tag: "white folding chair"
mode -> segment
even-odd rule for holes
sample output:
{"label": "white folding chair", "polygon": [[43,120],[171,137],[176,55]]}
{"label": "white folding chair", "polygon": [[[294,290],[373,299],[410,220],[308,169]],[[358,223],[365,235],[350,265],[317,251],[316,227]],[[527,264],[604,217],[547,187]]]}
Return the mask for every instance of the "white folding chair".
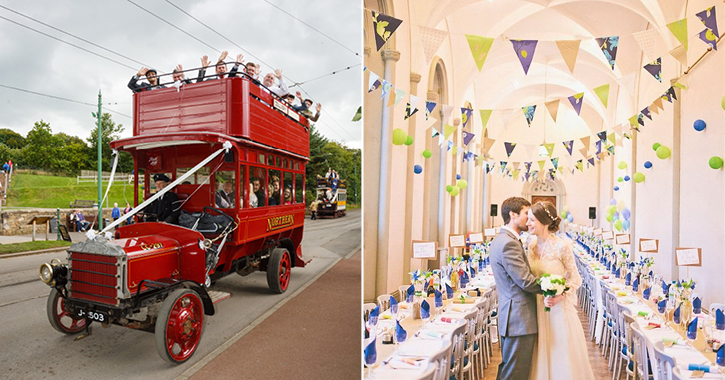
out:
{"label": "white folding chair", "polygon": [[628,311],[624,306],[617,304],[618,310],[618,325],[620,328],[620,333],[619,337],[620,341],[620,347],[617,352],[615,352],[616,357],[615,362],[615,366],[613,374],[613,380],[620,380],[622,367],[624,366],[627,380],[635,378],[634,371],[634,363],[632,357],[633,348],[632,341],[631,323],[635,322],[634,318],[630,315]]}
{"label": "white folding chair", "polygon": [[633,322],[631,325],[634,350],[635,360],[635,367],[638,379],[646,380],[651,378],[647,349],[646,339],[641,330],[637,322]]}
{"label": "white folding chair", "polygon": [[380,311],[381,313],[386,310],[390,308],[390,294],[384,294],[377,297],[377,302],[380,307]]}
{"label": "white folding chair", "polygon": [[445,340],[442,347],[440,351],[430,356],[429,363],[435,366],[435,373],[433,379],[436,380],[449,380],[450,363],[452,344],[451,340]]}
{"label": "white folding chair", "polygon": [[368,321],[369,314],[377,305],[374,303],[364,303],[363,306],[363,317],[364,321]]}
{"label": "white folding chair", "polygon": [[478,348],[480,351],[480,346],[477,345],[476,340],[477,317],[478,311],[478,307],[470,309],[470,311],[464,314],[464,318],[467,324],[462,362],[460,366],[460,376],[456,376],[456,380],[463,380],[465,375],[469,380],[473,380],[473,361],[474,349]]}
{"label": "white folding chair", "polygon": [[407,289],[411,286],[409,285],[402,285],[400,286],[399,287],[399,301],[402,302],[406,301],[407,295]]}
{"label": "white folding chair", "polygon": [[676,362],[675,358],[669,355],[664,352],[664,345],[661,341],[655,343],[654,347],[655,355],[654,366],[653,371],[656,371],[658,374],[658,379],[663,380],[672,380],[673,378],[672,374],[673,370],[676,366]]}
{"label": "white folding chair", "polygon": [[452,366],[451,364],[449,374],[446,378],[447,379],[454,375],[456,379],[460,379],[461,370],[463,366],[463,361],[465,350],[466,331],[468,327],[467,321],[461,320],[451,335],[451,344],[452,342],[451,354]]}
{"label": "white folding chair", "polygon": [[430,363],[426,369],[417,379],[418,380],[435,380],[436,370],[437,368],[435,364],[431,363]]}
{"label": "white folding chair", "polygon": [[683,375],[679,367],[676,367],[673,369],[672,376],[673,374],[672,379],[675,380],[685,380],[690,378]]}

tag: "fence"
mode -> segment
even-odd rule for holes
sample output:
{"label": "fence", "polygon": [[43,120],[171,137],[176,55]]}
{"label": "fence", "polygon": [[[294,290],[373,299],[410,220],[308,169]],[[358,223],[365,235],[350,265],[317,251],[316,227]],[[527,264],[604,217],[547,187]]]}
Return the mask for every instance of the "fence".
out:
{"label": "fence", "polygon": [[[77,176],[77,184],[86,182],[90,182],[97,183],[98,173],[97,171],[87,170],[82,170],[80,175]],[[114,181],[123,182],[121,181],[126,181],[129,183],[133,183],[134,175],[129,173],[116,172],[114,177]],[[102,177],[102,181],[109,181],[111,173],[109,172],[102,172],[101,179]],[[140,175],[139,180],[139,184],[144,184],[144,177]]]}

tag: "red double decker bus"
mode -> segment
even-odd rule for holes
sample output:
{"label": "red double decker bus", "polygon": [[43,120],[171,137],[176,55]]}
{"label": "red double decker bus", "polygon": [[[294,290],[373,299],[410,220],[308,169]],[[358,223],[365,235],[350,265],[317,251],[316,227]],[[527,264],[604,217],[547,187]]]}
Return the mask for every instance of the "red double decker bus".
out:
{"label": "red double decker bus", "polygon": [[179,224],[142,221],[117,228],[114,239],[107,240],[102,236],[72,245],[68,250],[68,264],[55,260],[40,267],[40,278],[52,287],[47,306],[50,323],[58,331],[69,334],[85,331],[92,322],[109,323],[154,332],[158,351],[162,358],[173,363],[183,363],[191,357],[199,344],[206,315],[214,315],[214,301],[229,295],[210,291],[211,284],[221,277],[235,273],[244,276],[263,270],[272,293],[282,293],[289,287],[291,268],[306,266],[300,249],[305,213],[305,167],[309,157],[309,124],[304,117],[257,82],[245,76],[221,79],[134,94],[133,137],[112,141],[111,148],[131,153],[134,159],[136,211],[142,184],[144,198],[152,197],[154,175],[163,174],[172,181],[162,192],[173,191],[178,199],[173,208],[179,215]]}

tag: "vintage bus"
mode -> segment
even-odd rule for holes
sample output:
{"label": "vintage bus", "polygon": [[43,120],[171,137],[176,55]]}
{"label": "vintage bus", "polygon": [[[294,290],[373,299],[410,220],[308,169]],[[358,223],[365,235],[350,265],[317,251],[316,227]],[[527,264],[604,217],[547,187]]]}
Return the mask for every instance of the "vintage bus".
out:
{"label": "vintage bus", "polygon": [[162,358],[173,363],[183,363],[191,357],[199,344],[206,315],[214,315],[214,301],[230,296],[210,289],[211,283],[224,276],[235,273],[244,276],[260,271],[265,272],[271,293],[282,293],[289,287],[291,268],[306,266],[301,250],[305,212],[305,169],[309,156],[309,127],[307,119],[250,77],[242,76],[207,81],[134,94],[133,136],[111,142],[112,149],[130,152],[134,159],[136,211],[139,205],[139,179],[144,179],[143,198],[150,198],[155,191],[153,177],[164,173],[172,182],[164,191],[173,191],[178,199],[179,225],[159,222],[139,222],[118,228],[113,239],[108,240],[100,235],[69,247],[67,264],[55,260],[40,267],[40,278],[52,287],[47,306],[50,323],[56,330],[68,334],[87,331],[91,322],[110,323],[156,333],[157,350]]}

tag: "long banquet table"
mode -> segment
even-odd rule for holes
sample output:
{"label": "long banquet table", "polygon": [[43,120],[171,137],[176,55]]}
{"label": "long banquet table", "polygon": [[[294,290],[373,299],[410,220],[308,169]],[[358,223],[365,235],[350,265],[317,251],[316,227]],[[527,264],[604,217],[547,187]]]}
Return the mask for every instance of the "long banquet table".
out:
{"label": "long banquet table", "polygon": [[[594,291],[594,297],[599,311],[596,324],[599,333],[604,323],[601,290],[598,281],[603,281],[610,287],[617,297],[617,302],[629,310],[634,317],[647,341],[647,346],[649,357],[654,358],[654,347],[655,343],[664,341],[675,342],[671,347],[665,347],[665,353],[675,358],[677,364],[685,378],[690,378],[693,372],[686,369],[690,363],[715,366],[715,352],[703,352],[705,344],[702,340],[702,332],[698,330],[698,339],[693,344],[687,341],[682,333],[673,329],[669,323],[665,323],[660,314],[656,312],[656,306],[650,301],[643,299],[640,294],[634,293],[631,288],[626,286],[622,279],[609,277],[611,273],[606,271],[602,264],[575,245],[575,256],[594,276],[597,282]],[[713,337],[721,341],[725,341],[725,331],[714,330]],[[704,378],[723,378],[723,374],[706,373]],[[703,323],[711,323],[708,316],[700,313],[697,317],[706,319]],[[661,325],[659,328],[648,328],[650,322]],[[658,374],[653,364],[654,380],[663,380],[658,378]]]}

